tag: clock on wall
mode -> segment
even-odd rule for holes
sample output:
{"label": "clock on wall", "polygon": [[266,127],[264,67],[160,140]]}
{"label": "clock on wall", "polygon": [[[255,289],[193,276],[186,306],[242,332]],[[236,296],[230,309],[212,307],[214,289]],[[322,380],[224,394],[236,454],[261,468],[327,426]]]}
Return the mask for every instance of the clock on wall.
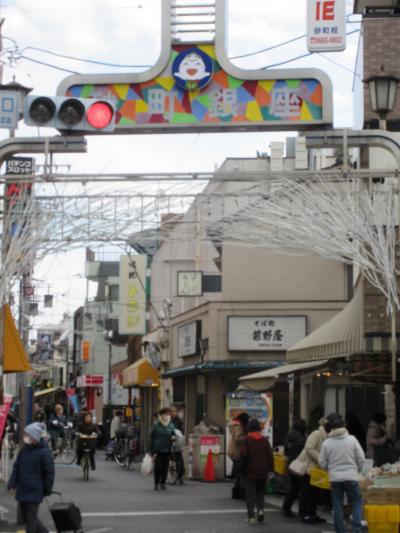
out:
{"label": "clock on wall", "polygon": [[202,296],[203,292],[202,283],[203,271],[179,271],[177,275],[177,296]]}

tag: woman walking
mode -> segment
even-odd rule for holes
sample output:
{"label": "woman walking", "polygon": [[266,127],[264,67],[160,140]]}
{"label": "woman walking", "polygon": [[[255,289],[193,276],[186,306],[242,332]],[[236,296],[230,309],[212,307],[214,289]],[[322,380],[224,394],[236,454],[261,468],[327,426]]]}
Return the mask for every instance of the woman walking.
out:
{"label": "woman walking", "polygon": [[[304,447],[306,440],[306,424],[305,420],[298,420],[293,423],[293,428],[288,434],[286,438],[284,451],[288,459],[289,464],[297,458],[301,453]],[[288,518],[292,518],[296,516],[292,511],[292,506],[297,496],[299,495],[301,487],[301,478],[290,472],[289,469],[289,477],[290,487],[283,504],[283,515]],[[305,515],[300,508],[299,511],[300,516]]]}
{"label": "woman walking", "polygon": [[247,511],[249,524],[255,525],[256,521],[255,512],[255,505],[257,509],[257,522],[264,522],[264,490],[267,477],[269,473],[273,472],[274,466],[272,451],[268,439],[262,435],[260,423],[257,419],[250,419],[248,425],[248,432],[244,440],[240,451],[241,465],[241,470],[243,473],[245,488]]}
{"label": "woman walking", "polygon": [[159,490],[160,486],[165,491],[169,459],[171,450],[172,441],[175,437],[175,428],[171,421],[171,411],[167,408],[162,408],[158,414],[158,421],[154,423],[153,427],[150,434],[150,451],[155,462],[154,469],[154,490]]}

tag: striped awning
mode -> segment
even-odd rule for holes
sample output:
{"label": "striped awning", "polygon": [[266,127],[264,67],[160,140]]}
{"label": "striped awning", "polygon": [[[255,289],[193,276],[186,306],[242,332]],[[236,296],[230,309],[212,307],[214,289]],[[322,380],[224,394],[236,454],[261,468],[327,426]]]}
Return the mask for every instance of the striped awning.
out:
{"label": "striped awning", "polygon": [[364,321],[363,312],[364,304],[362,279],[360,279],[355,289],[353,298],[341,311],[330,320],[306,337],[287,350],[287,359],[289,363],[314,361],[324,359],[332,359],[342,357],[347,357],[354,354],[363,352],[365,348],[364,339]]}

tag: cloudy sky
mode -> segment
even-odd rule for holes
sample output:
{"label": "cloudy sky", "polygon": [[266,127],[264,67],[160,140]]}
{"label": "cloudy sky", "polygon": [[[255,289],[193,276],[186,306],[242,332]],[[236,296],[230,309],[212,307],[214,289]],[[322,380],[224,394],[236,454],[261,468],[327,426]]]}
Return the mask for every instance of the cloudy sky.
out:
{"label": "cloudy sky", "polygon": [[[155,63],[160,51],[161,0],[34,0],[0,0],[1,15],[4,19],[2,59],[5,65],[2,83],[10,81],[14,75],[17,81],[34,88],[36,94],[54,95],[59,82],[71,72],[92,73],[138,72]],[[348,17],[347,30],[349,32],[346,51],[338,53],[307,55],[305,34],[306,30],[306,0],[229,0],[227,53],[231,57],[252,53],[246,58],[231,60],[234,64],[247,69],[263,68],[285,61],[290,61],[281,68],[319,68],[327,72],[333,81],[335,127],[353,127],[353,94],[354,72],[359,37],[360,19],[352,14],[352,0],[346,0]],[[158,172],[211,171],[228,157],[253,157],[257,151],[268,152],[270,143],[296,133],[263,133],[204,134],[90,137],[88,155],[57,156],[57,163],[72,165],[71,172]],[[85,287],[83,279],[83,252],[74,252],[46,261],[36,273],[38,278],[44,278],[55,294],[58,302],[57,315],[61,309],[71,312],[83,302]],[[37,130],[21,125],[17,135],[38,135]],[[253,53],[298,37],[295,41],[261,53]],[[54,320],[58,317],[53,313],[41,316],[41,320]],[[65,56],[89,60],[81,61],[69,59]],[[56,132],[41,130],[42,135]]]}

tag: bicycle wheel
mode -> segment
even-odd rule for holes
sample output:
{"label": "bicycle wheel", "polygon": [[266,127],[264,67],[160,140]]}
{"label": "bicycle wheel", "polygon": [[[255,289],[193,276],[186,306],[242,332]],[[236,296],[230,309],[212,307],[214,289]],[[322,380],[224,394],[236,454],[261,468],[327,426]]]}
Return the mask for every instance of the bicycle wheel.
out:
{"label": "bicycle wheel", "polygon": [[175,459],[170,459],[169,462],[167,476],[167,480],[168,484],[173,485],[177,483],[178,478],[178,474],[177,463]]}
{"label": "bicycle wheel", "polygon": [[64,464],[69,465],[73,463],[76,457],[76,451],[74,446],[71,440],[67,439],[64,443],[64,444],[61,455],[61,459]]}
{"label": "bicycle wheel", "polygon": [[126,468],[128,467],[129,457],[129,452],[127,449],[126,443],[117,443],[114,454],[115,462],[122,468]]}

